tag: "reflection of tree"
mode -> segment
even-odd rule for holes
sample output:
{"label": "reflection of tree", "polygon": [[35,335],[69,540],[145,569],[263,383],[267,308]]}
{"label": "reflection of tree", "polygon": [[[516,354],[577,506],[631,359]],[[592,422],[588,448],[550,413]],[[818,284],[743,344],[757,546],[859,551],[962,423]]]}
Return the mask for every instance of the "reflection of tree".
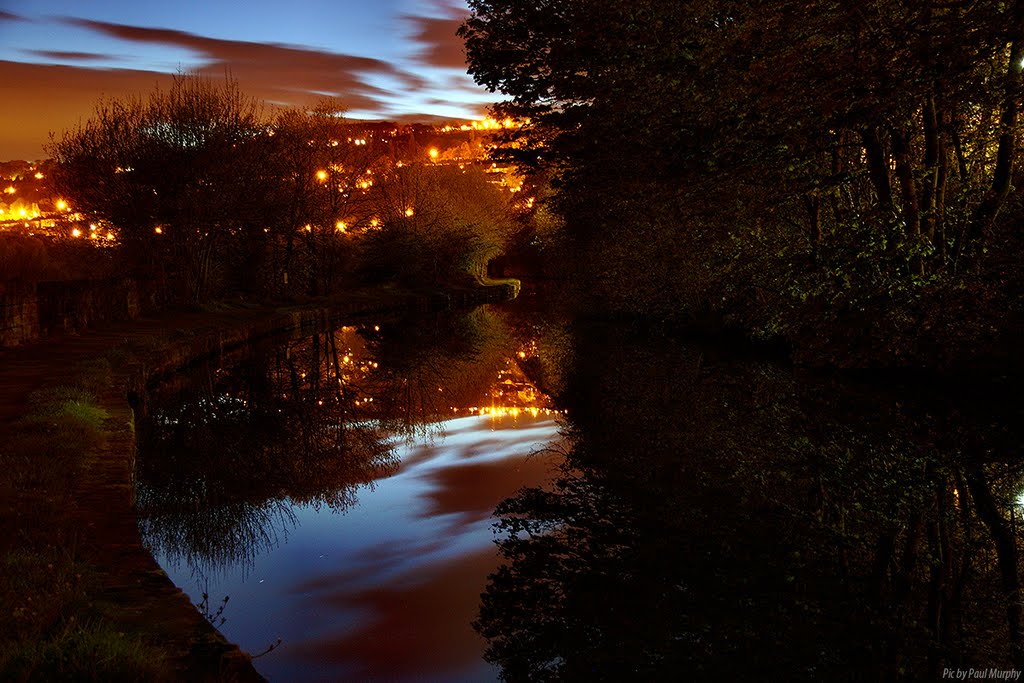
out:
{"label": "reflection of tree", "polygon": [[330,335],[313,335],[305,344],[311,353],[291,355],[282,346],[224,373],[209,370],[196,376],[188,390],[151,415],[143,429],[142,452],[138,468],[138,501],[142,528],[148,543],[172,559],[185,558],[198,569],[220,566],[231,561],[248,561],[273,544],[293,523],[291,503],[325,505],[342,512],[355,502],[357,488],[396,468],[390,434],[376,423],[362,420],[345,399],[345,387],[339,382]]}
{"label": "reflection of tree", "polygon": [[247,567],[262,552],[277,545],[280,539],[295,523],[294,513],[286,501],[274,499],[261,503],[239,500],[212,505],[195,497],[191,505],[177,505],[168,510],[156,510],[148,505],[142,509],[139,525],[148,546],[173,562],[184,561],[202,575],[213,569],[239,563]]}
{"label": "reflection of tree", "polygon": [[992,426],[1021,423],[980,409],[969,415],[917,397],[887,398],[816,379],[797,382],[790,373],[744,360],[723,361],[667,341],[591,329],[580,334],[563,404],[570,410],[572,443],[559,482],[550,490],[526,490],[498,507],[505,565],[490,579],[476,627],[489,640],[488,659],[501,665],[506,680],[664,680],[681,673],[698,680],[756,675],[771,680],[938,679],[943,667],[1021,668],[1017,531],[1004,500],[1021,481],[1021,466],[978,461],[978,456],[1018,449],[1019,435]]}
{"label": "reflection of tree", "polygon": [[510,361],[512,341],[503,319],[491,308],[484,306],[463,315],[438,315],[412,324],[408,321],[399,325],[401,334],[367,335],[370,349],[379,362],[381,371],[377,377],[378,391],[382,396],[379,406],[380,414],[394,430],[407,435],[413,434],[417,427],[451,416],[453,407],[465,408],[484,404],[490,388],[499,372]]}
{"label": "reflection of tree", "polygon": [[140,428],[141,454],[137,467],[140,526],[149,545],[173,561],[184,560],[201,572],[239,561],[246,563],[279,540],[295,522],[291,504],[324,505],[343,512],[356,502],[357,489],[395,470],[394,438],[430,432],[432,424],[451,415],[451,407],[466,405],[484,396],[510,354],[508,335],[499,317],[482,308],[463,315],[448,315],[361,328],[345,327],[292,340],[255,352],[252,358],[227,369],[209,368],[195,372],[189,387],[154,411]]}

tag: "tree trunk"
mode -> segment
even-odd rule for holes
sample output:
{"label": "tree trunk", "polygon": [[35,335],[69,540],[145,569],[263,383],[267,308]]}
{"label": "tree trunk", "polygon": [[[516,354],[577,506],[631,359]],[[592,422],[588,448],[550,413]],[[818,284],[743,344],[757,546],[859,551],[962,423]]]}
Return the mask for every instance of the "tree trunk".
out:
{"label": "tree trunk", "polygon": [[1009,29],[1011,38],[1009,62],[1005,76],[996,161],[991,184],[984,198],[975,210],[970,226],[966,248],[977,253],[990,237],[994,223],[1008,196],[1012,180],[1013,165],[1016,157],[1016,138],[1019,118],[1021,77],[1024,70],[1024,7],[1024,1],[1016,0],[1012,10],[1012,20]]}
{"label": "tree trunk", "polygon": [[921,216],[919,200],[910,153],[910,131],[905,129],[899,130],[893,129],[892,134],[892,144],[896,175],[900,185],[902,204],[902,210],[907,236],[915,240],[921,237]]}
{"label": "tree trunk", "polygon": [[929,242],[933,242],[935,237],[938,215],[938,202],[940,178],[939,162],[941,141],[938,126],[938,119],[934,96],[928,96],[922,109],[922,118],[924,137],[924,155],[925,177],[922,190],[922,213],[923,217],[922,234]]}
{"label": "tree trunk", "polygon": [[889,172],[889,165],[886,153],[876,129],[873,128],[861,131],[861,137],[868,165],[869,175],[877,196],[879,206],[884,212],[888,213],[892,211],[893,203]]}
{"label": "tree trunk", "polygon": [[1009,631],[1012,660],[1017,668],[1024,669],[1024,627],[1022,627],[1022,597],[1018,565],[1018,551],[1014,535],[995,502],[983,470],[979,466],[966,471],[966,481],[979,516],[989,530],[996,548],[1002,586],[1006,604],[1006,614]]}

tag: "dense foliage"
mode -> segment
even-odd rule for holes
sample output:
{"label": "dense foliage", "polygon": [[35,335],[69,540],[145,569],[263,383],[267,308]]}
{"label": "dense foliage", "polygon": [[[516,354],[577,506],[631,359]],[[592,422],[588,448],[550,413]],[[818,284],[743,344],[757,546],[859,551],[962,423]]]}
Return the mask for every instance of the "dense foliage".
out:
{"label": "dense foliage", "polygon": [[[674,317],[708,314],[760,334],[785,337],[806,354],[838,363],[906,362],[913,353],[931,355],[940,362],[966,348],[992,353],[992,318],[1018,315],[1020,197],[1013,189],[1024,56],[1023,2],[942,3],[931,0],[873,0],[863,3],[790,0],[779,2],[657,2],[472,0],[472,14],[460,30],[476,81],[510,97],[500,112],[528,119],[528,125],[506,141],[509,154],[551,175],[556,192],[549,202],[581,257],[574,267],[592,308]],[[848,344],[852,329],[865,336],[863,344]]]}

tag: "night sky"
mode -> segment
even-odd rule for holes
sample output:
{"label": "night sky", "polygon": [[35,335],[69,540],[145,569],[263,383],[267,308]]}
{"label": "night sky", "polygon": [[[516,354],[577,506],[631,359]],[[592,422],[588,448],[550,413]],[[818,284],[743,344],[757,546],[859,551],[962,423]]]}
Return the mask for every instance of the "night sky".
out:
{"label": "night sky", "polygon": [[245,3],[214,0],[0,0],[0,160],[42,158],[50,132],[60,132],[88,116],[99,97],[148,92],[178,71],[197,72],[220,78],[230,71],[245,92],[274,105],[308,104],[325,95],[339,97],[352,118],[419,120],[479,117],[494,97],[474,84],[466,72],[461,41],[453,34],[468,12],[463,0],[249,0]]}

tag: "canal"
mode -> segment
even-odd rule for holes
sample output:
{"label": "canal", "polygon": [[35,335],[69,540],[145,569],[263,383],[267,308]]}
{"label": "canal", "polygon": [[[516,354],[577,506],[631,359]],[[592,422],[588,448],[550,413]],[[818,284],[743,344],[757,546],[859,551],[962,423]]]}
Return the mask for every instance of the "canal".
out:
{"label": "canal", "polygon": [[161,564],[231,641],[257,655],[256,668],[272,681],[378,681],[706,680],[756,675],[763,680],[916,680],[941,677],[944,669],[1023,669],[1019,526],[1023,403],[1005,384],[864,380],[796,370],[744,350],[689,340],[653,326],[577,320],[503,304],[460,313],[374,320],[262,343],[174,378],[155,391],[139,430],[138,505],[143,536]]}

